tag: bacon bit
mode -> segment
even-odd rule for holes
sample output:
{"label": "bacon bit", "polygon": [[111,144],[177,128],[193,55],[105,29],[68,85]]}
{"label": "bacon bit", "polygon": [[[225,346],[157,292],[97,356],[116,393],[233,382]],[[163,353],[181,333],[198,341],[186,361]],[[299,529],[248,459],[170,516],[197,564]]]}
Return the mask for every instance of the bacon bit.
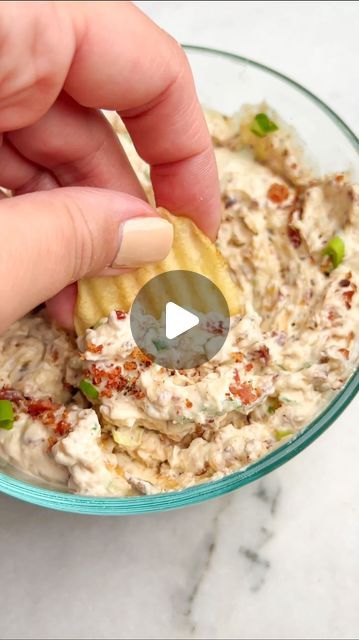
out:
{"label": "bacon bit", "polygon": [[130,357],[137,359],[140,359],[143,354],[143,352],[137,347],[135,347],[132,351],[130,355]]}
{"label": "bacon bit", "polygon": [[132,395],[137,399],[142,399],[145,397],[145,393],[142,390],[135,388],[134,389],[132,392]]}
{"label": "bacon bit", "polygon": [[103,350],[103,345],[96,345],[93,343],[89,342],[86,346],[87,346],[87,350],[94,354],[101,353]]}
{"label": "bacon bit", "polygon": [[348,349],[344,348],[340,348],[339,351],[344,357],[344,358],[348,360],[349,358],[349,353],[350,353]]}
{"label": "bacon bit", "polygon": [[239,352],[232,352],[231,355],[235,362],[238,363],[242,362],[244,357],[243,353]]}
{"label": "bacon bit", "polygon": [[135,361],[139,359],[144,366],[149,366],[152,362],[137,346],[132,352],[130,356],[131,360],[127,360],[123,366],[124,371],[133,372],[135,373],[127,378],[122,373],[120,365],[109,369],[105,369],[98,367],[94,364],[90,367],[89,372],[92,383],[99,388],[99,395],[103,398],[111,398],[114,392],[123,392],[124,395],[130,395],[138,399],[143,398],[146,394],[135,386],[140,375],[140,371],[138,369],[139,363]]}
{"label": "bacon bit", "polygon": [[50,411],[52,412],[61,407],[61,405],[53,403],[50,399],[45,400],[35,400],[29,403],[27,409],[27,413],[32,417],[36,417],[44,413]]}
{"label": "bacon bit", "polygon": [[59,357],[59,353],[57,349],[54,349],[51,354],[52,360],[56,363],[58,361]]}
{"label": "bacon bit", "polygon": [[131,351],[130,357],[138,360],[147,366],[151,365],[152,363],[151,359],[142,351],[137,347],[135,347],[132,352]]}
{"label": "bacon bit", "polygon": [[58,441],[56,437],[52,436],[51,435],[48,439],[48,445],[47,452],[50,453],[52,448],[57,442]]}
{"label": "bacon bit", "polygon": [[280,204],[286,200],[289,196],[289,192],[288,188],[284,185],[277,183],[273,183],[270,187],[267,193],[267,197],[271,202],[275,203]]}
{"label": "bacon bit", "polygon": [[329,361],[329,357],[327,356],[324,356],[320,357],[319,363],[322,364],[327,364]]}
{"label": "bacon bit", "polygon": [[192,408],[193,404],[189,399],[186,399],[185,404],[186,408]]}
{"label": "bacon bit", "polygon": [[113,393],[110,389],[106,389],[106,388],[99,393],[100,397],[104,397],[111,398],[113,394]]}
{"label": "bacon bit", "polygon": [[128,371],[134,370],[137,369],[136,363],[132,361],[126,361],[124,364],[124,369]]}
{"label": "bacon bit", "polygon": [[343,181],[344,180],[344,176],[343,174],[339,174],[335,176],[335,181],[339,183]]}
{"label": "bacon bit", "polygon": [[343,287],[347,287],[351,285],[350,280],[345,278],[340,281],[339,282],[339,286]]}
{"label": "bacon bit", "polygon": [[3,387],[0,391],[0,399],[9,400],[13,401],[14,403],[18,403],[22,401],[24,399],[22,394],[19,391],[5,387]]}
{"label": "bacon bit", "polygon": [[206,324],[206,328],[208,332],[214,335],[224,335],[226,329],[223,323],[221,320],[216,322],[215,321],[207,322]]}
{"label": "bacon bit", "polygon": [[253,365],[252,363],[248,363],[245,367],[245,370],[248,372],[252,370],[253,369]]}
{"label": "bacon bit", "polygon": [[120,367],[116,367],[112,370],[107,373],[106,389],[112,389],[120,391],[126,386],[127,382],[126,378],[121,375],[121,371]]}
{"label": "bacon bit", "polygon": [[91,377],[94,385],[99,385],[103,379],[107,377],[107,374],[105,370],[98,367],[94,364],[91,366],[90,373]]}
{"label": "bacon bit", "polygon": [[54,413],[51,411],[47,411],[41,415],[41,421],[45,426],[54,425],[56,421],[56,419]]}
{"label": "bacon bit", "polygon": [[238,370],[236,370],[235,369],[234,374],[233,376],[235,381],[238,385],[240,382],[240,378]]}
{"label": "bacon bit", "polygon": [[256,390],[254,391],[252,387],[249,383],[244,383],[238,386],[232,384],[229,386],[229,390],[234,396],[239,397],[243,404],[247,405],[255,401],[260,395],[260,391]]}
{"label": "bacon bit", "polygon": [[338,318],[338,315],[336,311],[332,310],[330,310],[328,314],[328,319],[331,321],[333,321]]}
{"label": "bacon bit", "polygon": [[116,310],[116,316],[118,320],[122,320],[125,319],[127,314],[124,311],[120,310]]}
{"label": "bacon bit", "polygon": [[266,367],[269,363],[271,358],[270,356],[270,352],[267,346],[263,345],[251,353],[251,359],[257,361],[261,361]]}
{"label": "bacon bit", "polygon": [[342,294],[344,299],[345,303],[347,309],[351,309],[352,305],[352,298],[355,292],[348,290],[350,291],[346,291]]}
{"label": "bacon bit", "polygon": [[57,424],[54,432],[61,436],[67,435],[70,429],[70,427],[69,423],[65,420],[60,420]]}
{"label": "bacon bit", "polygon": [[294,247],[294,248],[298,248],[301,244],[301,238],[299,230],[292,226],[293,225],[288,225],[287,232],[290,241]]}

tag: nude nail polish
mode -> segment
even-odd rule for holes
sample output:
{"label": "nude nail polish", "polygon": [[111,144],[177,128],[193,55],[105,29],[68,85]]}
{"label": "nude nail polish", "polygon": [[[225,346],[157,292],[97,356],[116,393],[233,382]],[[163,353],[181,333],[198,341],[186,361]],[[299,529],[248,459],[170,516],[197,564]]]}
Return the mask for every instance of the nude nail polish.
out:
{"label": "nude nail polish", "polygon": [[167,221],[158,217],[138,217],[127,220],[120,226],[120,245],[119,250],[111,266],[114,268],[133,267],[138,267],[145,264],[157,262],[163,260],[168,254],[171,248],[173,240],[173,226]]}

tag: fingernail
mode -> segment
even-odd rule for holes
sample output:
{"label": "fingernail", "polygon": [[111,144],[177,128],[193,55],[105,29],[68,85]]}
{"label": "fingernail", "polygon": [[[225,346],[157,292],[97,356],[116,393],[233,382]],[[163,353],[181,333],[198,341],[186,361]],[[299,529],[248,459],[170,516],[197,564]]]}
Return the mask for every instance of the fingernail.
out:
{"label": "fingernail", "polygon": [[149,263],[161,261],[167,256],[171,248],[173,240],[173,228],[171,223],[159,217],[136,217],[128,220],[121,225],[120,230],[120,248],[111,266],[114,268],[131,267],[137,267]]}

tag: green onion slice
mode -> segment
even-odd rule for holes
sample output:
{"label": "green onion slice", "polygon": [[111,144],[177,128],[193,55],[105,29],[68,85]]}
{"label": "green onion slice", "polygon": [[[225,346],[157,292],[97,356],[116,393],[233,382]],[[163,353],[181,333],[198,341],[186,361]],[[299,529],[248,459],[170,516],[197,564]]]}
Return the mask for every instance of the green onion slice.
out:
{"label": "green onion slice", "polygon": [[92,400],[97,400],[99,396],[99,393],[97,389],[89,380],[84,379],[80,381],[79,387],[83,394],[88,398]]}
{"label": "green onion slice", "polygon": [[270,133],[277,131],[279,127],[271,120],[268,117],[265,113],[258,113],[254,118],[251,126],[250,131],[259,137],[264,137]]}
{"label": "green onion slice", "polygon": [[166,349],[168,346],[166,342],[162,340],[153,339],[152,342],[158,351],[160,351]]}
{"label": "green onion slice", "polygon": [[289,429],[276,429],[274,433],[276,441],[279,441],[291,435],[293,435],[293,431],[292,431]]}
{"label": "green onion slice", "polygon": [[275,407],[270,405],[268,408],[268,410],[267,410],[270,415],[273,415],[275,412]]}
{"label": "green onion slice", "polygon": [[2,429],[11,430],[13,426],[14,420],[14,415],[12,403],[8,400],[2,399],[0,401],[0,428]]}
{"label": "green onion slice", "polygon": [[323,250],[323,255],[327,255],[330,259],[334,268],[338,267],[344,259],[345,253],[345,245],[342,239],[338,236],[334,236],[326,245]]}

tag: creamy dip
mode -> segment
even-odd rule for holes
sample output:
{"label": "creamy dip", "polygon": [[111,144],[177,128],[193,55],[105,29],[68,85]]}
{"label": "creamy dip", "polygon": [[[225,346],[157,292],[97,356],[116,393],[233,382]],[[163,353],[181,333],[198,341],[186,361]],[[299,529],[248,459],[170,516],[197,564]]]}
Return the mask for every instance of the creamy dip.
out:
{"label": "creamy dip", "polygon": [[[226,343],[213,359],[195,369],[170,370],[152,362],[135,346],[128,314],[116,310],[78,340],[47,321],[43,310],[17,321],[0,339],[0,398],[12,401],[16,419],[11,430],[0,429],[0,458],[27,473],[50,483],[84,495],[123,496],[176,490],[225,476],[255,461],[303,429],[344,384],[358,363],[359,295],[359,187],[351,184],[344,173],[317,179],[307,167],[292,131],[264,105],[246,108],[232,119],[211,111],[205,112],[215,148],[222,194],[222,221],[217,242],[243,295],[245,314],[233,317]],[[137,155],[119,119],[111,115],[112,123],[151,199],[148,168]],[[263,135],[252,127],[257,113],[266,112],[279,128]],[[84,378],[91,392],[78,391]],[[338,242],[345,255],[338,256]]]}

